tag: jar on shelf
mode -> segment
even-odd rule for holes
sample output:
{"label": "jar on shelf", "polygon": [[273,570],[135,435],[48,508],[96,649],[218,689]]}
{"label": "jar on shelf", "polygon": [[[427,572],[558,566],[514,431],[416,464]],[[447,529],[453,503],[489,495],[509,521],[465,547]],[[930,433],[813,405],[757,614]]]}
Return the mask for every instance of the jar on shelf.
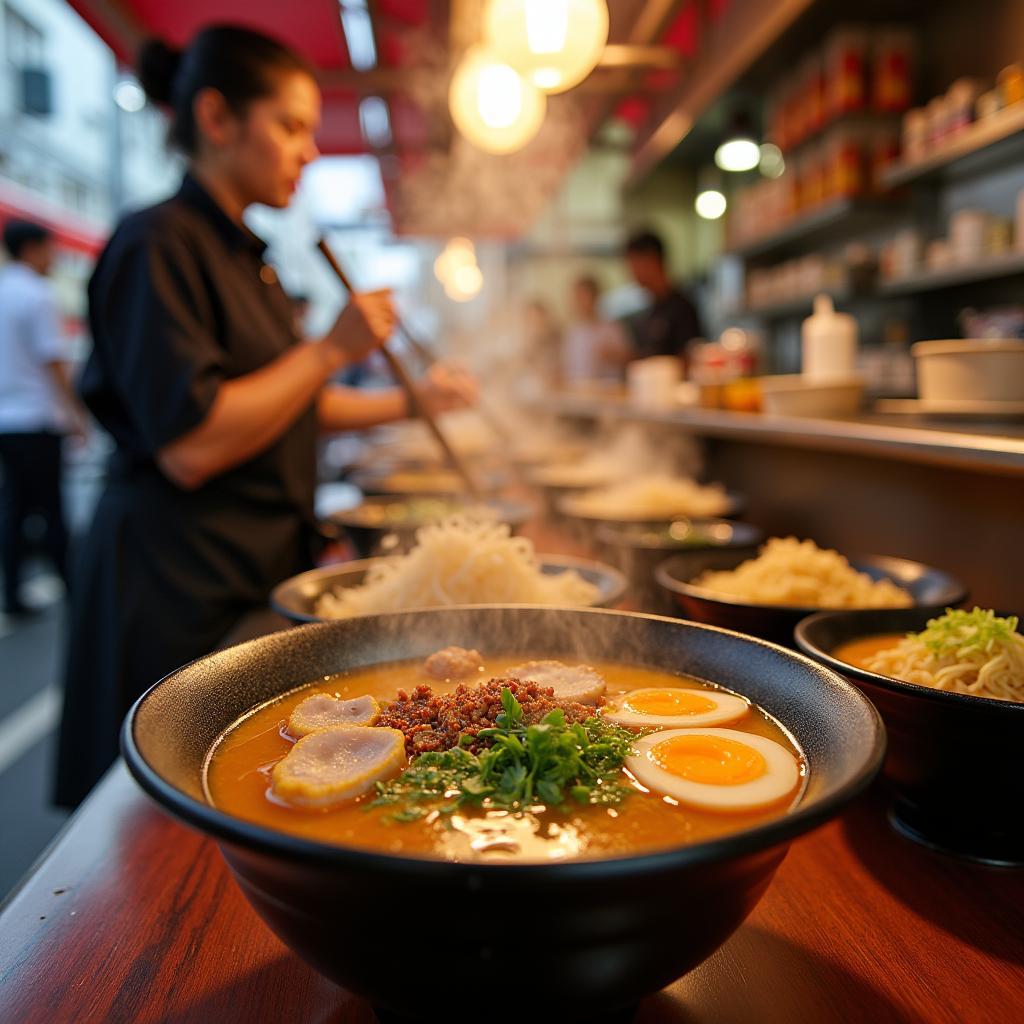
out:
{"label": "jar on shelf", "polygon": [[830,199],[852,198],[863,193],[866,187],[864,168],[864,149],[862,133],[853,126],[835,126],[828,132],[824,145],[824,163],[827,182],[825,189]]}
{"label": "jar on shelf", "polygon": [[1024,100],[1024,65],[1017,63],[1013,63],[1004,68],[997,77],[997,86],[999,90],[1003,107],[1009,106]]}
{"label": "jar on shelf", "polygon": [[823,59],[819,52],[814,52],[804,59],[801,65],[800,78],[803,97],[804,121],[805,132],[809,136],[818,134],[823,128],[826,122],[826,104]]}
{"label": "jar on shelf", "polygon": [[853,26],[844,26],[836,29],[828,36],[824,51],[824,69],[827,118],[832,119],[848,114],[863,112],[867,105],[866,74],[869,36],[866,29]]}
{"label": "jar on shelf", "polygon": [[907,162],[916,162],[924,158],[928,150],[928,117],[925,108],[914,108],[907,111],[902,119],[901,138],[902,159]]}
{"label": "jar on shelf", "polygon": [[882,176],[888,167],[898,161],[900,152],[899,136],[897,128],[893,125],[880,124],[872,130],[870,157],[869,186],[871,192],[877,195],[886,191],[882,181]]}
{"label": "jar on shelf", "polygon": [[879,31],[875,36],[873,52],[872,97],[872,109],[880,113],[899,113],[910,108],[912,100],[914,39],[910,30],[893,28]]}
{"label": "jar on shelf", "polygon": [[946,128],[947,134],[953,135],[966,128],[974,121],[975,107],[981,91],[980,83],[973,79],[967,78],[962,78],[955,81],[948,90],[946,96],[947,107],[946,112],[947,121]]}
{"label": "jar on shelf", "polygon": [[925,108],[928,122],[928,142],[929,148],[941,147],[947,134],[948,120],[948,104],[945,96],[940,96],[932,99]]}

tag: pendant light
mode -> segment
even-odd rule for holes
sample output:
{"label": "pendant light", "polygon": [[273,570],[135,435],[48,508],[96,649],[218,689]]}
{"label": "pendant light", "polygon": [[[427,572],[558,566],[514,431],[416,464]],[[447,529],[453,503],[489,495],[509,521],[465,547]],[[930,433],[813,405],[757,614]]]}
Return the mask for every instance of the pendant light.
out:
{"label": "pendant light", "polygon": [[499,57],[532,81],[537,88],[549,93],[559,93],[571,88],[587,77],[599,61],[608,38],[609,18],[606,0],[489,0],[485,15],[485,37],[489,48]]}
{"label": "pendant light", "polygon": [[449,90],[449,108],[456,127],[469,142],[486,152],[504,154],[518,150],[533,138],[542,124],[546,109],[546,98],[535,85],[485,48],[476,47],[468,50],[454,73]]}

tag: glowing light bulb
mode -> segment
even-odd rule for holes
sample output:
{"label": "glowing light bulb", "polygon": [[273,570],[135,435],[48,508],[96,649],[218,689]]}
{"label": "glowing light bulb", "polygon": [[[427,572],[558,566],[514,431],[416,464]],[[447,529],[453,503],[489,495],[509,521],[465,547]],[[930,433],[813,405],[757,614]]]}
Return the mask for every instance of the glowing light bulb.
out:
{"label": "glowing light bulb", "polygon": [[712,220],[719,219],[725,212],[727,208],[727,199],[720,191],[713,189],[708,189],[701,192],[696,196],[694,206],[698,215],[704,219]]}
{"label": "glowing light bulb", "polygon": [[599,61],[608,37],[609,18],[606,0],[490,0],[484,16],[485,35],[489,48],[501,59],[546,92],[561,92],[573,87],[589,75]]}
{"label": "glowing light bulb", "polygon": [[475,48],[468,51],[454,73],[449,91],[449,108],[455,125],[465,138],[480,149],[497,154],[509,153],[522,148],[540,129],[546,110],[546,100],[543,93],[513,69],[496,58],[486,50]]}

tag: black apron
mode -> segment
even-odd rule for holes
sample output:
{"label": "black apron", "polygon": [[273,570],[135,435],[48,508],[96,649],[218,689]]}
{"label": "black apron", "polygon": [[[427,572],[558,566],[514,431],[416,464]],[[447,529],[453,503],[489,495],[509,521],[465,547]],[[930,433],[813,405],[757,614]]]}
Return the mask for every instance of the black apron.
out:
{"label": "black apron", "polygon": [[81,381],[82,398],[116,443],[105,488],[74,568],[56,799],[67,807],[79,803],[117,755],[119,728],[133,701],[167,672],[212,650],[243,614],[265,604],[270,590],[279,580],[311,566],[316,542],[314,511],[316,417],[313,404],[269,449],[190,492],[176,487],[158,469],[154,456],[165,445],[198,425],[209,411],[221,382],[259,369],[297,343],[289,300],[262,258],[264,246],[254,235],[233,223],[194,179],[187,177],[175,198],[125,219],[101,256],[89,287],[89,316],[94,346]]}

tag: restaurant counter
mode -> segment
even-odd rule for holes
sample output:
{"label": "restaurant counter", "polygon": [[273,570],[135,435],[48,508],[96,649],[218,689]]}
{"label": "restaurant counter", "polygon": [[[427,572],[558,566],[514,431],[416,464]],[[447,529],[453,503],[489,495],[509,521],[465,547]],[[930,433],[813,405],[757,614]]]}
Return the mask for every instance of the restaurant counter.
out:
{"label": "restaurant counter", "polygon": [[[969,864],[932,852],[897,835],[886,822],[884,795],[876,788],[861,797],[838,819],[794,841],[770,888],[742,927],[700,967],[640,1005],[634,1024],[773,1024],[881,1021],[899,1024],[1017,1024],[1024,1010],[1024,872]],[[73,1021],[77,1024],[238,1024],[306,1021],[372,1024],[375,1014],[366,1003],[319,976],[279,942],[249,907],[212,841],[177,823],[150,802],[118,761],[0,912],[0,1021],[32,1024]],[[547,524],[530,523],[525,531],[541,550],[580,553],[579,544]],[[234,640],[288,627],[274,613],[259,613],[241,623]],[[448,980],[441,980],[427,1001],[445,993],[443,1008],[428,1001],[424,1021],[452,1015]],[[529,954],[517,967],[525,1017],[541,1018],[529,1002]],[[395,957],[397,985],[401,983],[401,951],[398,945],[381,953]]]}
{"label": "restaurant counter", "polygon": [[544,398],[542,408],[580,424],[585,433],[593,433],[596,424],[644,423],[655,437],[676,438],[685,434],[697,441],[704,479],[720,481],[749,499],[745,517],[772,535],[805,536],[847,554],[887,554],[916,560],[951,572],[966,584],[973,602],[1008,611],[1024,611],[1024,551],[1020,538],[1024,495],[1024,423],[938,425],[889,415],[841,419],[785,417],[692,408],[642,411],[617,394],[558,393]]}

